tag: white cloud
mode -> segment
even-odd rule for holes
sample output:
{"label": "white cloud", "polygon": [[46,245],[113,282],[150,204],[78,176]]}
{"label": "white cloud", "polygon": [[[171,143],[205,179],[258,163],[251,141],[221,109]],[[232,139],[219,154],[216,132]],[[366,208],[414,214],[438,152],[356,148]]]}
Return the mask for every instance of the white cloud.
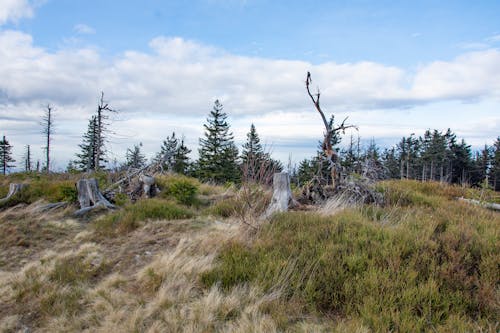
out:
{"label": "white cloud", "polygon": [[78,24],[74,26],[74,30],[79,34],[94,34],[96,33],[95,29],[85,24]]}
{"label": "white cloud", "polygon": [[8,22],[17,22],[19,19],[27,17],[33,17],[33,7],[31,3],[27,0],[0,0],[0,26]]}
{"label": "white cloud", "polygon": [[487,38],[487,41],[492,42],[500,42],[500,34],[496,34],[496,35],[491,36]]}
{"label": "white cloud", "polygon": [[[437,102],[495,101],[497,106],[500,95],[500,51],[493,49],[466,53],[449,61],[438,61],[426,64],[413,71],[371,62],[343,63],[328,62],[316,65],[303,61],[277,60],[254,57],[238,56],[215,48],[179,38],[157,37],[150,42],[151,52],[127,51],[113,59],[105,60],[96,50],[88,48],[73,48],[51,52],[35,46],[30,35],[16,31],[0,31],[0,127],[26,144],[30,138],[21,134],[22,130],[35,133],[42,105],[50,102],[56,105],[60,122],[65,134],[74,136],[62,149],[67,157],[67,152],[76,150],[76,141],[86,128],[88,116],[94,111],[99,92],[103,89],[112,106],[120,110],[121,121],[115,123],[116,131],[124,137],[115,143],[118,157],[124,145],[130,146],[137,141],[144,141],[146,149],[152,149],[173,130],[185,134],[194,147],[202,130],[202,124],[215,98],[220,98],[231,118],[237,138],[243,140],[250,123],[255,122],[264,139],[275,143],[302,140],[314,143],[322,131],[320,121],[305,93],[304,81],[306,71],[312,71],[313,85],[321,87],[323,109],[328,113],[335,112],[339,117],[350,114],[353,122],[361,126],[361,136],[398,136],[409,129],[435,127],[430,113],[427,119],[412,118],[418,123],[394,124],[405,119],[401,109],[418,108]],[[369,114],[381,117],[386,122],[378,123]],[[385,110],[381,113],[365,112],[372,109]]]}

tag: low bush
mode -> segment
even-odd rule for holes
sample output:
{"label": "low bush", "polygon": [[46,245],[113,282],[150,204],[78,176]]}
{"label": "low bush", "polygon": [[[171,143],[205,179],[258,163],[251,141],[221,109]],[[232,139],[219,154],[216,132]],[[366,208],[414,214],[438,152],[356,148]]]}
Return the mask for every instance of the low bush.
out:
{"label": "low bush", "polygon": [[146,199],[140,200],[133,204],[126,205],[124,209],[107,215],[102,218],[95,221],[94,226],[97,233],[103,235],[111,235],[117,233],[124,233],[132,231],[139,227],[141,223],[150,220],[170,220],[190,218],[194,215],[192,211],[186,208],[171,202],[159,199]]}
{"label": "low bush", "polygon": [[156,178],[156,182],[157,182],[162,192],[161,191],[160,197],[167,198],[173,197],[178,203],[186,205],[193,205],[197,203],[197,199],[196,196],[199,190],[200,184],[198,180],[184,176],[180,175],[164,175]]}
{"label": "low bush", "polygon": [[[358,319],[372,331],[426,331],[435,330],[452,331],[457,328],[468,331],[491,327],[498,318],[497,287],[500,274],[500,241],[499,237],[500,219],[497,213],[449,199],[456,195],[457,189],[442,188],[437,183],[406,189],[404,203],[398,198],[399,207],[347,209],[333,216],[326,217],[309,213],[294,212],[278,214],[258,232],[256,241],[251,244],[233,242],[226,245],[219,255],[218,266],[202,275],[202,281],[207,287],[219,283],[226,291],[238,285],[256,283],[266,291],[281,290],[285,304],[301,305],[305,314]],[[405,187],[403,183],[398,194],[402,194]],[[379,223],[389,219],[389,224]]]}

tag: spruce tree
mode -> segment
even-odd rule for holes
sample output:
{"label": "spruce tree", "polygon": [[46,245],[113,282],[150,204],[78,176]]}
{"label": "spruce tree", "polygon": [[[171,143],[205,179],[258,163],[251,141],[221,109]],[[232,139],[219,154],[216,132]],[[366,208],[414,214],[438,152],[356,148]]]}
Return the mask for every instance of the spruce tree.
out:
{"label": "spruce tree", "polygon": [[223,106],[217,99],[207,119],[207,123],[203,125],[205,129],[204,138],[200,138],[199,158],[197,164],[197,169],[196,174],[203,180],[208,181],[210,180],[219,183],[230,181],[237,182],[240,178],[240,171],[237,163],[238,157],[238,149],[235,147],[233,134],[229,131],[229,125],[227,122],[227,114],[223,112]]}
{"label": "spruce tree", "polygon": [[175,151],[174,158],[175,156],[174,160],[173,171],[180,174],[187,174],[190,166],[189,157],[188,155],[191,153],[191,150],[186,146],[184,142],[184,138],[182,138],[180,142],[179,142]]}
{"label": "spruce tree", "polygon": [[492,175],[492,181],[493,189],[496,191],[500,191],[500,137],[498,137],[495,142],[493,146],[493,150],[492,169],[491,171]]}
{"label": "spruce tree", "polygon": [[133,145],[135,146],[131,149],[127,149],[126,156],[126,165],[129,167],[138,169],[144,167],[146,164],[146,159],[144,155],[141,151],[142,143],[139,143],[139,145]]}
{"label": "spruce tree", "polygon": [[[89,122],[87,132],[83,136],[83,142],[79,145],[80,149],[80,153],[76,154],[77,158],[74,164],[79,170],[86,171],[93,171],[97,169],[95,164],[96,160],[96,154],[98,142],[98,136],[97,134],[98,130],[97,117],[93,115]],[[103,159],[101,158],[100,162],[103,162]]]}
{"label": "spruce tree", "polygon": [[163,141],[160,151],[157,155],[155,159],[158,163],[159,162],[162,168],[168,171],[173,171],[175,162],[175,156],[177,148],[179,143],[174,131],[171,136],[167,136],[166,140]]}
{"label": "spruce tree", "polygon": [[4,175],[6,174],[8,169],[14,167],[14,164],[11,163],[15,162],[15,160],[12,156],[12,147],[8,141],[7,141],[5,136],[3,136],[3,138],[0,142],[0,166],[2,169],[3,176]]}
{"label": "spruce tree", "polygon": [[258,177],[260,169],[262,168],[265,163],[264,158],[264,151],[262,146],[260,143],[260,139],[256,131],[254,124],[251,124],[250,130],[247,134],[247,140],[243,146],[241,157],[243,171],[246,181],[254,180]]}
{"label": "spruce tree", "polygon": [[190,166],[188,154],[192,152],[187,147],[184,142],[184,138],[179,140],[176,136],[174,131],[172,135],[167,137],[163,142],[159,153],[155,156],[155,161],[160,163],[163,170],[172,171],[182,174],[187,174],[189,166]]}

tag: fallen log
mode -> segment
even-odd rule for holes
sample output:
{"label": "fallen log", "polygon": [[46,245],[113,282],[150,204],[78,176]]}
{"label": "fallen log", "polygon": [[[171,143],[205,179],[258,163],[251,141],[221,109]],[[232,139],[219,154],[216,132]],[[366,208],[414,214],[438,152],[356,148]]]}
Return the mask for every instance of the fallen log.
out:
{"label": "fallen log", "polygon": [[97,181],[94,177],[89,179],[81,179],[77,182],[78,200],[81,208],[74,213],[75,216],[82,216],[86,214],[94,209],[99,208],[113,209],[117,208],[107,200],[102,194],[99,190]]}
{"label": "fallen log", "polygon": [[6,197],[1,199],[0,200],[0,204],[2,204],[8,201],[14,196],[22,191],[23,189],[27,187],[27,184],[11,183],[9,186],[9,191]]}
{"label": "fallen log", "polygon": [[461,197],[460,196],[457,200],[462,201],[476,205],[482,206],[488,209],[494,210],[496,211],[500,211],[500,204],[486,202],[482,202],[478,200],[473,199],[469,199]]}

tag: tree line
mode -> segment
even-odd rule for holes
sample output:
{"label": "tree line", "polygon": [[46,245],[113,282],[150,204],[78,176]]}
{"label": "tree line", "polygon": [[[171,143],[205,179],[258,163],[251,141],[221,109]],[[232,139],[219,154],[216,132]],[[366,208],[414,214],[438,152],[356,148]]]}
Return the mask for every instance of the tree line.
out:
{"label": "tree line", "polygon": [[[490,146],[486,145],[481,151],[472,152],[471,147],[463,139],[459,140],[449,128],[445,133],[435,130],[427,130],[423,135],[418,137],[414,134],[402,138],[394,147],[382,149],[372,140],[367,147],[361,147],[360,138],[350,137],[348,144],[341,148],[341,137],[338,133],[329,138],[338,156],[337,164],[343,175],[359,174],[374,179],[403,179],[428,180],[475,186],[486,185],[500,191],[500,137]],[[178,137],[175,132],[165,138],[153,160],[162,170],[175,172],[196,177],[204,181],[211,181],[216,183],[250,181],[270,184],[274,172],[283,171],[283,166],[281,162],[272,158],[262,145],[255,126],[251,125],[240,155],[222,105],[217,99],[204,125],[204,135],[199,139],[198,160],[192,161],[189,157],[191,150],[186,146],[184,137]],[[95,114],[89,119],[87,130],[82,137],[82,143],[78,146],[79,151],[68,165],[67,170],[89,172],[103,170],[108,163],[106,145],[109,133],[108,128],[110,115],[117,112],[104,100],[104,93],[101,93]],[[301,186],[317,176],[327,182],[332,180],[320,142],[316,156],[301,161],[298,166],[288,166],[292,182]],[[45,164],[42,170],[50,171],[50,146],[54,129],[53,108],[49,103],[46,107],[41,123],[45,141]],[[117,169],[138,168],[146,166],[148,162],[142,150],[142,144],[138,143],[126,151],[125,163],[119,165]],[[4,135],[0,143],[0,170],[4,174],[15,165],[11,146]],[[25,172],[40,171],[40,161],[33,167],[31,149],[27,144],[23,164]]]}
{"label": "tree line", "polygon": [[[269,183],[273,173],[283,169],[281,162],[272,158],[265,150],[257,133],[255,126],[252,124],[240,156],[234,137],[227,120],[227,116],[220,101],[216,100],[204,126],[204,136],[199,139],[199,158],[193,162],[189,157],[191,150],[186,146],[184,137],[178,137],[175,132],[168,136],[162,143],[152,162],[158,164],[161,170],[174,172],[199,178],[204,181],[209,181],[217,183],[251,181]],[[108,162],[106,146],[109,131],[107,130],[109,114],[115,111],[106,103],[101,95],[96,114],[89,119],[87,131],[82,135],[82,142],[79,146],[80,151],[76,154],[76,158],[69,163],[67,170],[89,172],[102,170]],[[142,142],[126,150],[125,161],[115,169],[122,170],[131,168],[138,169],[145,167],[149,162],[142,150]]]}
{"label": "tree line", "polygon": [[[365,147],[361,146],[359,136],[356,140],[352,135],[345,148],[340,148],[341,139],[338,135],[332,138],[332,143],[336,148],[339,158],[338,162],[343,175],[358,174],[374,179],[411,179],[425,181],[434,181],[473,186],[488,186],[498,191],[500,190],[500,137],[490,146],[486,145],[481,150],[474,152],[464,139],[459,140],[449,128],[445,133],[437,130],[426,130],[424,134],[418,137],[414,134],[402,138],[395,146],[383,149],[377,146],[373,140]],[[292,179],[298,185],[302,185],[315,177],[328,180],[329,175],[323,163],[324,159],[322,151],[318,148],[317,155],[309,159],[302,160],[297,167],[292,170]]]}

